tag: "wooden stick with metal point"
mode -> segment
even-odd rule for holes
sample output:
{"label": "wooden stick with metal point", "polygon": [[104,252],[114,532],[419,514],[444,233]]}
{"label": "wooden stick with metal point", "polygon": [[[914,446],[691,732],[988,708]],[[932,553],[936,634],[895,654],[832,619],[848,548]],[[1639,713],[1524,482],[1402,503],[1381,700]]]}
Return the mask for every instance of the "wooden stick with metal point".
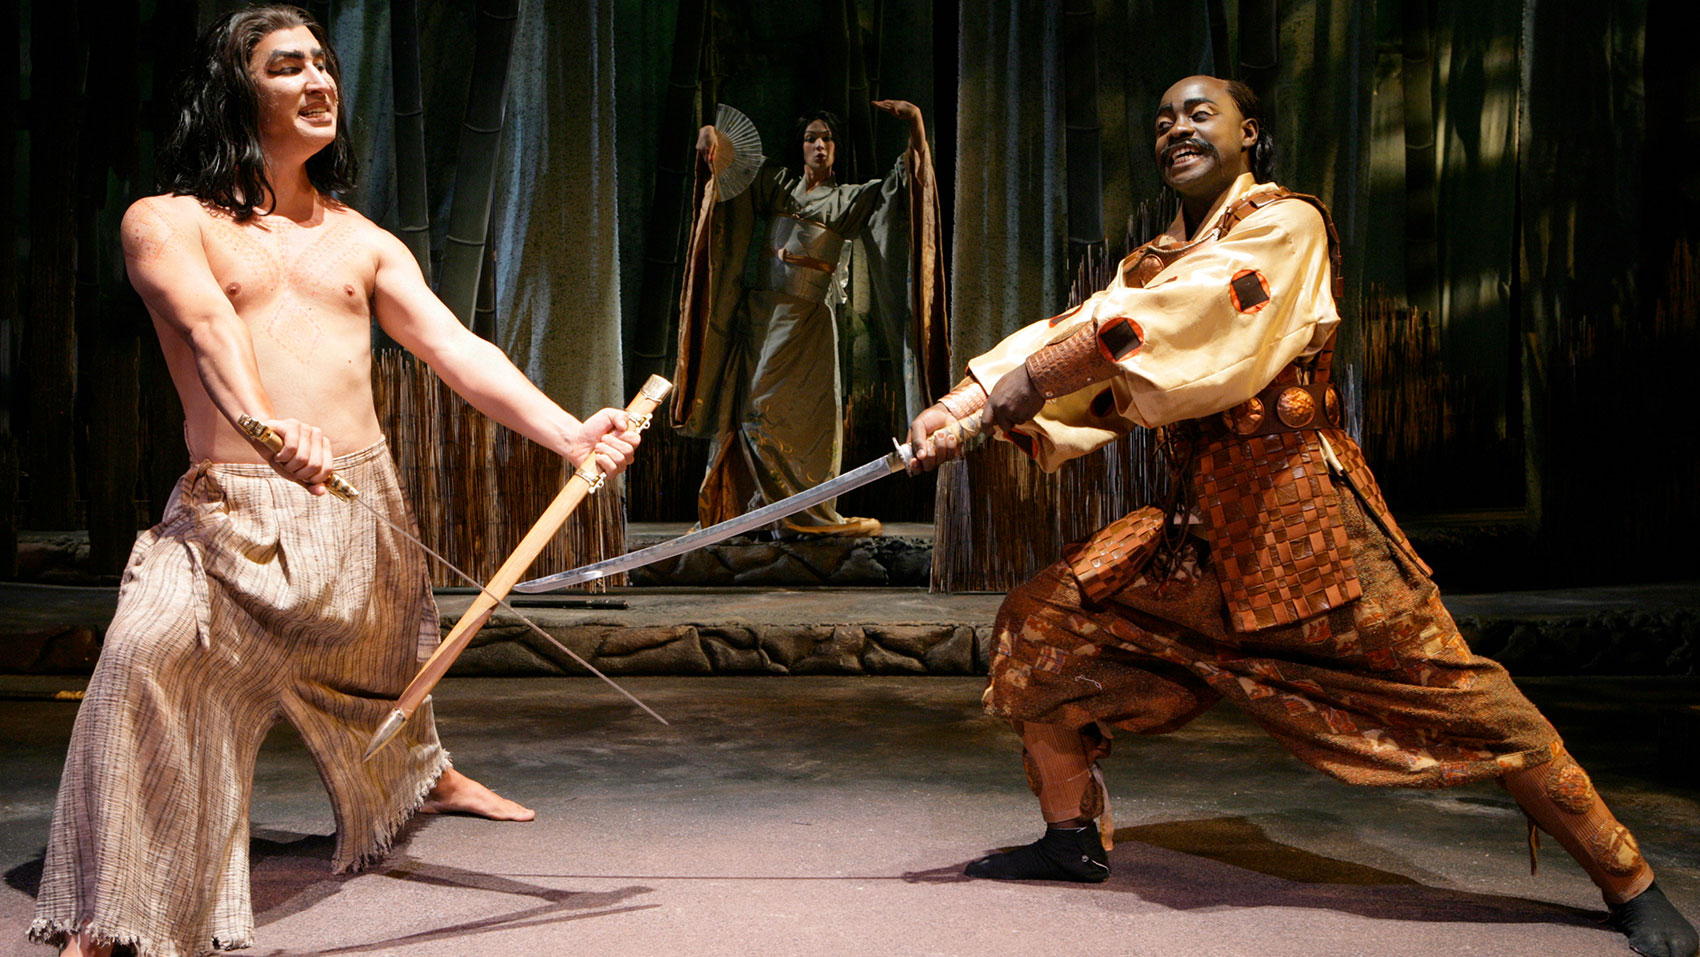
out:
{"label": "wooden stick with metal point", "polygon": [[[592,455],[586,460],[472,602],[446,638],[416,674],[370,740],[364,756],[367,760],[393,738],[479,631],[499,604],[586,496],[602,487],[603,478]],[[651,376],[625,410],[637,429],[648,424],[652,413],[673,386],[661,376]]]}

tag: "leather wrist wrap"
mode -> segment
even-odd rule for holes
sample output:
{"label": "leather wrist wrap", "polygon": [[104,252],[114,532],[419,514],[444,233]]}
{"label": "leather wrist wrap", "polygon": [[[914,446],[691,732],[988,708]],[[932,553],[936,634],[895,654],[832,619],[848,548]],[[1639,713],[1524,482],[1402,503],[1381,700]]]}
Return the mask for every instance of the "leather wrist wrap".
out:
{"label": "leather wrist wrap", "polygon": [[1048,400],[1069,394],[1115,376],[1119,370],[1100,350],[1094,325],[1088,325],[1064,340],[1042,348],[1027,358],[1025,364],[1032,386]]}
{"label": "leather wrist wrap", "polygon": [[949,392],[938,400],[936,404],[944,409],[953,418],[960,421],[985,407],[988,399],[988,393],[978,381],[971,376],[966,378]]}

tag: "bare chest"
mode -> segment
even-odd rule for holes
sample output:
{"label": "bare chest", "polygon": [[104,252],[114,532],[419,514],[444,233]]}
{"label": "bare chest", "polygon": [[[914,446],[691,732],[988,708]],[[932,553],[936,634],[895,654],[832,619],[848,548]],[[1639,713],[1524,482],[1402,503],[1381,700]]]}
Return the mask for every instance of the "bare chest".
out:
{"label": "bare chest", "polygon": [[370,301],[374,272],[371,254],[361,239],[361,230],[353,223],[335,220],[305,227],[284,220],[238,224],[222,218],[211,218],[204,228],[208,263],[220,289],[240,317],[248,322],[260,355],[276,350],[305,364],[341,351],[353,344],[365,349],[369,334]]}

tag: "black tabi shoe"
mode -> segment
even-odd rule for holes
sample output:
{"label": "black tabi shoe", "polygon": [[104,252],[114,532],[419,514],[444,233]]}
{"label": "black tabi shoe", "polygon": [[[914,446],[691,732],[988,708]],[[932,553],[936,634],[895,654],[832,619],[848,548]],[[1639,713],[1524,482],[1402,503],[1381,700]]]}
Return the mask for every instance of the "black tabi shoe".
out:
{"label": "black tabi shoe", "polygon": [[1044,836],[1034,843],[1009,851],[989,855],[968,864],[963,871],[967,876],[1000,880],[1040,880],[1097,883],[1105,881],[1111,873],[1095,822],[1083,827],[1075,828],[1048,827]]}
{"label": "black tabi shoe", "polygon": [[1695,929],[1674,907],[1654,881],[1645,891],[1623,904],[1609,905],[1610,923],[1627,936],[1629,945],[1636,953],[1652,957],[1694,957],[1700,948],[1700,940]]}

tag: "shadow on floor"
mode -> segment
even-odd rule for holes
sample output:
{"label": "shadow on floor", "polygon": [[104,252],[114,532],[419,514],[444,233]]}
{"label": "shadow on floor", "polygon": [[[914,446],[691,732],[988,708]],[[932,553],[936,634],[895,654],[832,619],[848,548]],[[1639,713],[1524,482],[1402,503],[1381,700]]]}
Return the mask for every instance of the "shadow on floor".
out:
{"label": "shadow on floor", "polygon": [[358,873],[330,874],[335,843],[334,836],[296,834],[280,831],[257,832],[251,844],[253,904],[257,929],[306,910],[340,892],[346,883],[361,876],[379,876],[420,885],[488,892],[536,899],[539,904],[471,921],[425,928],[406,935],[319,951],[324,954],[386,953],[397,947],[490,932],[540,926],[657,907],[653,904],[617,906],[653,889],[636,885],[607,891],[587,892],[543,886],[489,873],[435,864],[426,864],[407,857],[403,848],[407,835],[429,823],[414,824],[399,839],[390,859],[378,868]]}
{"label": "shadow on floor", "polygon": [[[400,946],[490,932],[552,924],[652,908],[660,905],[619,905],[653,889],[636,885],[607,891],[585,892],[542,886],[482,872],[415,861],[401,853],[402,838],[392,862],[364,874],[437,887],[476,890],[538,899],[537,905],[468,922],[422,929],[410,934],[322,951],[327,954],[383,953]],[[301,912],[339,893],[346,883],[364,875],[360,873],[331,874],[331,863],[335,846],[334,836],[271,830],[256,831],[250,845],[252,905],[257,929]],[[5,884],[34,898],[39,892],[46,848],[32,858],[6,871]]]}
{"label": "shadow on floor", "polygon": [[6,885],[33,898],[38,897],[46,850],[44,846],[36,855],[6,871],[4,878]]}
{"label": "shadow on floor", "polygon": [[[1596,927],[1605,913],[1530,899],[1428,886],[1408,876],[1356,863],[1330,858],[1271,840],[1259,826],[1241,816],[1158,823],[1117,829],[1110,857],[1113,874],[1101,889],[1137,894],[1143,900],[1175,910],[1275,907],[1324,909],[1368,918],[1451,923],[1539,923]],[[972,880],[961,873],[965,863],[905,874],[905,881],[942,883]]]}

